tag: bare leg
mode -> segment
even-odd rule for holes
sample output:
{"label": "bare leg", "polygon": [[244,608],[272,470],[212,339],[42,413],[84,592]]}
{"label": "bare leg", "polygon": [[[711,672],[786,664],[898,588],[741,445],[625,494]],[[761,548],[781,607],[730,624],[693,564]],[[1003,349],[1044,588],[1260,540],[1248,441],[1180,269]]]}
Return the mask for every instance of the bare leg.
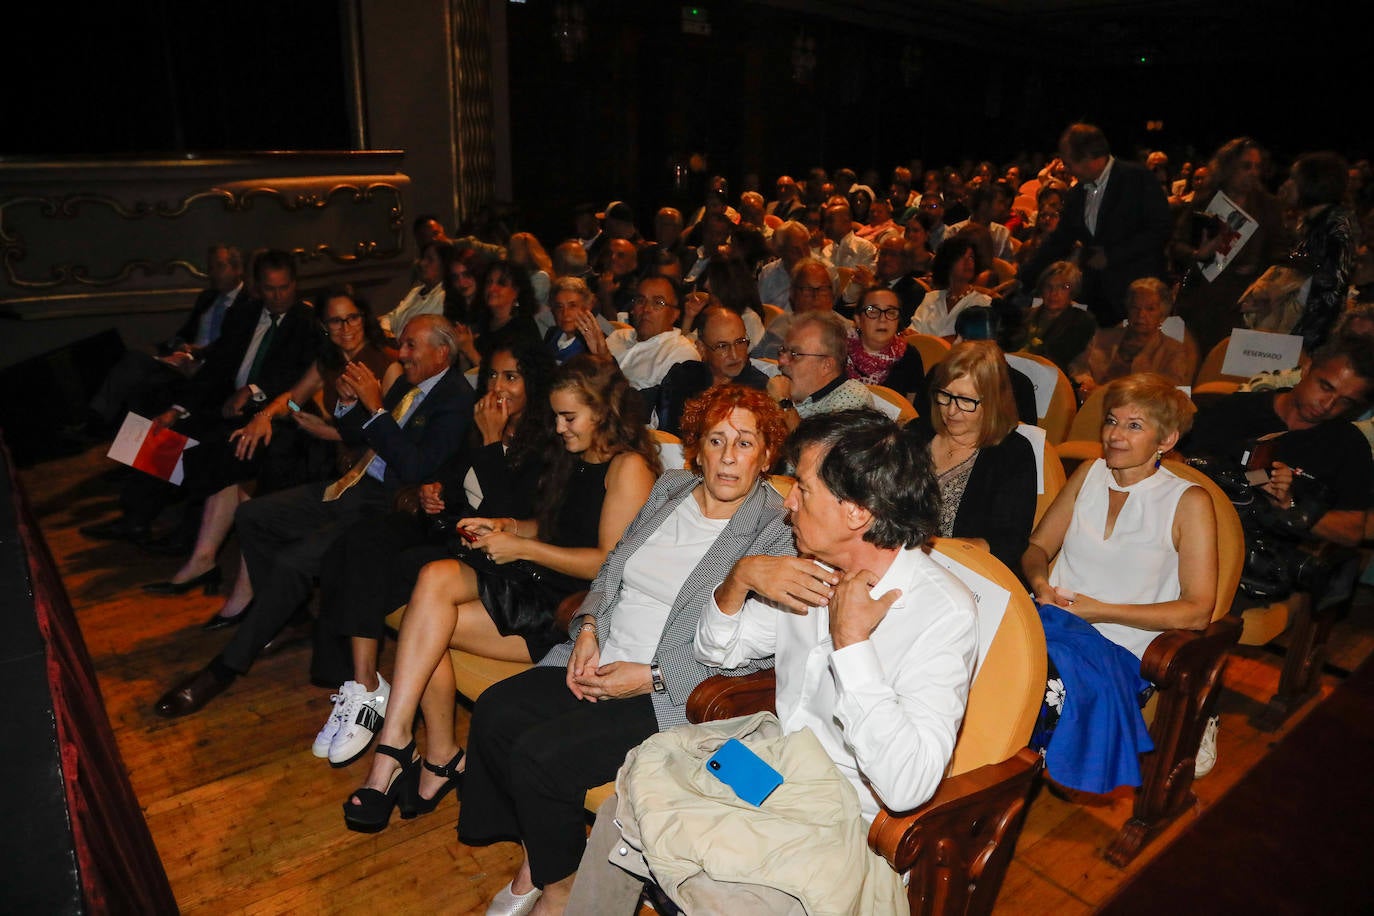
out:
{"label": "bare leg", "polygon": [[207,572],[216,565],[218,553],[233,526],[235,511],[240,503],[249,497],[239,484],[231,484],[212,495],[205,503],[195,545],[191,555],[171,579],[175,583],[183,583]]}
{"label": "bare leg", "polygon": [[[491,658],[530,662],[523,638],[501,636],[477,596],[477,580],[471,569],[455,560],[442,560],[423,567],[401,626],[387,716],[378,740],[382,744],[403,748],[411,740],[416,709],[442,662],[446,668],[448,647],[462,648]],[[454,705],[450,670],[448,696],[442,700],[436,692],[431,705],[426,704],[427,723],[431,715],[446,723],[451,746]],[[375,788],[383,788],[397,764],[389,757],[376,754],[366,785]]]}
{"label": "bare leg", "polygon": [[353,680],[362,685],[370,692],[376,691],[379,685],[378,678],[377,664],[379,645],[378,640],[364,637],[351,637],[350,641],[352,653],[353,667]]}
{"label": "bare leg", "polygon": [[542,894],[531,912],[532,916],[562,916],[569,900],[576,877],[576,873],[545,886]]}

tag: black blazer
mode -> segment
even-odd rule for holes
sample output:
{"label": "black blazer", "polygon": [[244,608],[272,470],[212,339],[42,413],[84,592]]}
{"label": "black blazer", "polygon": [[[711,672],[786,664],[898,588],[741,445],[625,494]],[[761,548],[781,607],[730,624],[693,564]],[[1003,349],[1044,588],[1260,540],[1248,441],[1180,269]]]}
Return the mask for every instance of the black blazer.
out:
{"label": "black blazer", "polygon": [[[1037,497],[1037,474],[1033,447],[1025,437],[1013,430],[999,444],[983,447],[975,460],[956,514],[951,537],[987,539],[992,554],[1019,577],[1021,556],[1025,551],[1033,526]],[[921,424],[928,436],[934,436],[928,420],[924,417],[914,422]]]}
{"label": "black blazer", "polygon": [[[219,292],[212,288],[203,291],[198,295],[187,318],[175,335],[182,343],[193,343],[198,334],[201,317],[212,306],[219,296]],[[230,304],[230,309],[248,299],[246,288],[241,286],[238,294]],[[228,315],[228,310],[226,310],[226,320]],[[221,333],[224,328],[221,324]]]}
{"label": "black blazer", "polygon": [[1059,227],[1044,241],[1035,257],[1022,268],[1019,276],[1026,287],[1033,287],[1039,275],[1051,262],[1068,258],[1079,243],[1085,248],[1102,247],[1107,259],[1107,267],[1099,272],[1086,267],[1087,253],[1082,257],[1083,282],[1079,300],[1088,305],[1102,326],[1109,326],[1124,317],[1126,292],[1130,282],[1143,277],[1164,277],[1165,249],[1173,228],[1167,199],[1157,180],[1141,165],[1116,159],[1099,211],[1097,233],[1089,233],[1084,218],[1086,191],[1082,182],[1070,191]]}
{"label": "black blazer", "polygon": [[387,411],[368,424],[371,414],[360,402],[338,419],[338,426],[342,439],[349,444],[365,444],[386,461],[384,482],[389,491],[431,480],[445,461],[463,446],[471,423],[475,396],[471,386],[459,371],[451,368],[422,401],[406,425],[402,428],[389,413],[412,387],[404,377],[398,379],[386,393],[382,404]]}
{"label": "black blazer", "polygon": [[[183,405],[194,413],[218,411],[225,400],[236,391],[235,378],[250,344],[264,306],[259,302],[241,297],[226,312],[219,339],[201,351],[206,363],[188,384]],[[297,302],[281,319],[256,382],[269,401],[295,384],[317,357],[324,337],[309,303]]]}

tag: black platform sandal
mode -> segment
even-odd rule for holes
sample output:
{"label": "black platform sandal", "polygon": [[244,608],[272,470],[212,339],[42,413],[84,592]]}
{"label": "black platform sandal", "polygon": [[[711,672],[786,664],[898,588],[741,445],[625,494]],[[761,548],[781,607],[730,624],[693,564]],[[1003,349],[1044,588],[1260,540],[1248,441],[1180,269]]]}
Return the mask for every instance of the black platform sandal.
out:
{"label": "black platform sandal", "polygon": [[456,795],[461,796],[461,785],[464,773],[458,769],[465,757],[465,752],[460,748],[456,755],[446,764],[442,766],[435,765],[426,760],[421,759],[421,765],[430,772],[446,779],[432,798],[427,799],[419,794],[419,784],[417,778],[416,789],[408,806],[402,805],[401,814],[403,819],[410,819],[422,814],[427,814],[435,810],[444,797],[451,791],[455,791]]}
{"label": "black platform sandal", "polygon": [[[415,742],[413,738],[404,749],[399,749],[386,745],[378,745],[377,753],[391,757],[400,764],[393,774],[384,792],[366,786],[355,791],[343,805],[344,817],[348,829],[359,832],[374,833],[383,830],[388,824],[393,809],[399,804],[403,811],[411,808],[417,790],[419,759],[415,753]],[[353,804],[355,797],[359,803]]]}

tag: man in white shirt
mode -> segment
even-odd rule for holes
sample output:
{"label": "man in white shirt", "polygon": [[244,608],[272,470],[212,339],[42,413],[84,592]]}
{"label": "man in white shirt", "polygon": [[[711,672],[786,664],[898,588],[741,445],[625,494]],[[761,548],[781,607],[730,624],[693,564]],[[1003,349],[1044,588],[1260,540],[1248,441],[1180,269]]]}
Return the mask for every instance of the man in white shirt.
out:
{"label": "man in white shirt", "polygon": [[656,399],[656,389],[669,369],[678,363],[699,358],[695,344],[676,326],[681,316],[678,291],[670,280],[660,277],[648,277],[640,281],[636,294],[631,302],[632,328],[619,330],[606,337],[608,353],[615,359],[632,386],[645,394],[645,403],[653,403]]}
{"label": "man in white shirt", "polygon": [[[775,656],[777,715],[786,734],[809,728],[858,795],[862,816],[870,823],[881,805],[900,811],[919,807],[935,793],[949,764],[967,700],[977,649],[976,604],[967,589],[922,549],[938,528],[938,484],[924,449],[913,448],[894,422],[870,411],[849,411],[812,418],[797,429],[789,443],[796,465],[797,483],[786,499],[799,557],[746,557],[737,562],[702,612],[693,653],[704,664],[729,668],[771,655]],[[636,886],[605,862],[618,837],[609,825],[614,806],[602,808],[567,912],[629,913],[621,903]]]}
{"label": "man in white shirt", "polygon": [[790,295],[793,271],[799,262],[811,255],[809,232],[801,222],[787,221],[774,232],[773,237],[775,249],[779,257],[765,266],[760,272],[758,282],[760,301],[764,304],[774,305],[788,312],[792,311]]}
{"label": "man in white shirt", "polygon": [[823,227],[827,242],[823,252],[839,274],[838,286],[847,303],[856,301],[859,293],[858,283],[851,284],[851,280],[864,277],[871,282],[877,259],[877,250],[874,244],[860,237],[854,232],[850,208],[847,203],[838,200],[826,206],[823,216]]}
{"label": "man in white shirt", "polygon": [[[1012,198],[1009,185],[1002,181],[981,183],[970,192],[969,201],[971,212],[970,218],[949,226],[945,237],[952,237],[971,222],[988,229],[992,239],[993,257],[1010,261],[1014,256],[1010,232],[1006,226],[995,219],[999,211],[1008,212]],[[1006,200],[999,200],[1004,195]]]}

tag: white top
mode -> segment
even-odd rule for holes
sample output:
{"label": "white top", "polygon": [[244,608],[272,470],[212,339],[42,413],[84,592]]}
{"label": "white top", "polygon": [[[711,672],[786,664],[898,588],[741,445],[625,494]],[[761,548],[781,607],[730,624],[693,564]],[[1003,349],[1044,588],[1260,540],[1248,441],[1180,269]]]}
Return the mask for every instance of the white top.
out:
{"label": "white top", "polygon": [[421,285],[414,286],[400,302],[396,308],[381,317],[380,321],[382,328],[398,339],[403,332],[407,322],[417,316],[425,314],[442,314],[445,302],[445,290],[442,283],[437,283],[425,294]]}
{"label": "white top", "polygon": [[634,389],[648,388],[658,385],[672,366],[688,360],[699,360],[699,354],[694,344],[677,327],[661,333],[646,341],[640,341],[633,327],[616,331],[607,337],[608,350]]}
{"label": "white top", "polygon": [[875,245],[851,231],[838,242],[827,241],[823,249],[829,261],[837,268],[851,268],[861,266],[871,271],[876,270],[877,250]]}
{"label": "white top", "polygon": [[955,333],[955,320],[959,312],[971,306],[989,306],[992,300],[986,295],[976,291],[968,293],[958,301],[952,311],[947,306],[948,289],[941,289],[927,293],[913,315],[909,328],[919,333],[942,337],[950,336]]}
{"label": "white top", "polygon": [[[1075,501],[1072,519],[1049,579],[1049,584],[1115,604],[1151,604],[1175,600],[1181,596],[1178,553],[1172,539],[1172,525],[1179,501],[1191,484],[1164,468],[1126,489],[1115,484],[1104,460],[1098,459],[1092,466]],[[1139,657],[1160,632],[1113,623],[1094,624],[1101,634]],[[1110,489],[1125,490],[1129,494],[1116,520],[1110,539],[1104,538]]]}
{"label": "white top", "polygon": [[930,799],[946,773],[964,712],[978,648],[976,604],[966,585],[920,550],[901,550],[870,594],[879,596],[896,587],[902,594],[868,640],[835,651],[830,635],[827,608],[813,608],[806,614],[787,613],[752,597],[734,617],[721,613],[713,598],[702,611],[693,652],[703,664],[728,668],[775,653],[777,714],[786,734],[810,728],[844,776],[855,786],[865,820],[871,822],[879,809],[875,795],[894,811],[910,810]]}
{"label": "white top", "polygon": [[710,519],[704,515],[694,495],[689,494],[625,563],[621,592],[611,622],[609,634],[599,656],[602,665],[617,661],[647,664],[653,660],[670,611],[688,577],[728,525],[729,519]]}
{"label": "white top", "polygon": [[[993,256],[1003,260],[1011,260],[1014,256],[1010,242],[1010,231],[1005,225],[995,222],[990,222],[986,228],[988,229],[993,243]],[[946,236],[951,238],[972,221],[964,220],[947,227]]]}

